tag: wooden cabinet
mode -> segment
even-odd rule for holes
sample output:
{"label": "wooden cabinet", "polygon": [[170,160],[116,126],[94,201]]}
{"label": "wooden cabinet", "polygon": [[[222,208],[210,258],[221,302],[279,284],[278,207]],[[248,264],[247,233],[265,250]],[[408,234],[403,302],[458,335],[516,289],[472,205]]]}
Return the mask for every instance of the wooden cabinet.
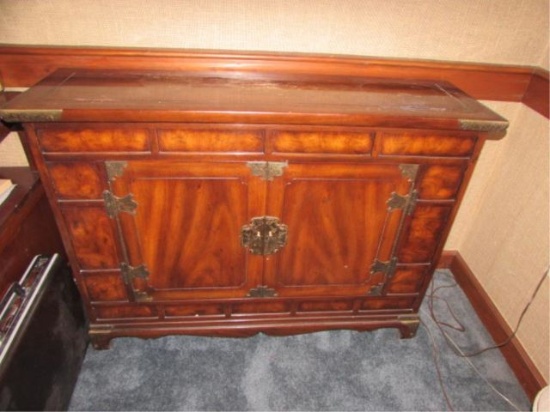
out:
{"label": "wooden cabinet", "polygon": [[154,337],[176,333],[208,335],[247,336],[260,332],[277,335],[341,328],[368,330],[380,327],[398,327],[403,337],[413,336],[419,323],[418,310],[484,140],[502,136],[507,122],[448,84],[420,81],[404,81],[296,76],[255,77],[251,75],[161,72],[59,71],[1,109],[0,114],[6,121],[22,122],[56,217],[90,321],[90,334],[97,347],[105,347],[114,336]]}

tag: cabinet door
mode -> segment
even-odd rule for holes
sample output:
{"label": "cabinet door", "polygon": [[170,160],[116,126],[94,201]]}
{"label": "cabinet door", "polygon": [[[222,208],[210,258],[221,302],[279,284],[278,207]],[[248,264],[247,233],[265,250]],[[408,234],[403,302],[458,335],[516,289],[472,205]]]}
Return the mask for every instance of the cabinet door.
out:
{"label": "cabinet door", "polygon": [[286,246],[275,254],[266,257],[266,286],[275,290],[278,296],[351,296],[366,295],[383,281],[375,271],[371,274],[371,268],[376,261],[382,262],[390,261],[395,252],[407,199],[412,195],[417,165],[373,164],[291,164],[285,169],[284,174],[271,182],[268,192],[268,214],[279,218],[288,228]]}
{"label": "cabinet door", "polygon": [[106,162],[107,169],[111,171],[110,185],[112,192],[121,203],[120,210],[115,216],[120,229],[121,241],[125,248],[126,260],[123,264],[123,275],[132,286],[138,300],[163,300],[242,297],[253,287],[261,282],[263,259],[259,256],[250,255],[240,244],[240,233],[242,225],[253,217],[263,213],[265,206],[265,182],[252,176],[245,163],[200,163],[171,161],[157,160],[118,162]]}

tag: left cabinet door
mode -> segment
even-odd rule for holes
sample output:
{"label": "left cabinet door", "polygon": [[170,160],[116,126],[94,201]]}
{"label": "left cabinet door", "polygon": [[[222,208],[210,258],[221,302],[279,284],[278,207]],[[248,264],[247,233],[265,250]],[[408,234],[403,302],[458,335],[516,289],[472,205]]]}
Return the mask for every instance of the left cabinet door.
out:
{"label": "left cabinet door", "polygon": [[112,199],[122,203],[118,210],[115,202],[114,210],[108,211],[117,226],[124,260],[121,264],[121,273],[134,292],[136,300],[166,300],[236,298],[245,297],[250,290],[262,282],[263,257],[249,254],[240,241],[242,226],[249,222],[252,217],[263,215],[265,208],[265,182],[253,176],[244,162],[187,162],[163,160],[141,160],[122,162],[105,162],[106,170],[114,170],[109,177],[109,190],[104,193],[106,207]]}

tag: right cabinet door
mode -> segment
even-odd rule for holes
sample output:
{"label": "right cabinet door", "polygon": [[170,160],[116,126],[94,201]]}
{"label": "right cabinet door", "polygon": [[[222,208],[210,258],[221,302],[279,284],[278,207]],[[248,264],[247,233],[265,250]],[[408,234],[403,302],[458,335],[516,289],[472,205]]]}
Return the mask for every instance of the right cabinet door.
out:
{"label": "right cabinet door", "polygon": [[343,163],[291,163],[284,171],[283,175],[270,182],[267,194],[267,215],[278,217],[288,228],[286,246],[273,255],[266,256],[265,285],[276,290],[278,297],[345,296],[363,296],[378,293],[385,281],[384,277],[377,268],[393,264],[401,232],[410,207],[416,200],[415,180],[418,169],[417,164]]}

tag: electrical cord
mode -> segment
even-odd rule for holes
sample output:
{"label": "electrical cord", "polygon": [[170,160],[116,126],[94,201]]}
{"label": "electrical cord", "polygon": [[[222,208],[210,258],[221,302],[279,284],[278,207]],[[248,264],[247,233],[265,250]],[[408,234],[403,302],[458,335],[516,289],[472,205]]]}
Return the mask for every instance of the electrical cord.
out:
{"label": "electrical cord", "polygon": [[[539,291],[544,281],[548,275],[549,268],[547,268],[533,292],[528,302],[519,316],[516,326],[511,334],[503,342],[469,353],[465,353],[447,333],[444,328],[448,328],[464,333],[466,329],[455,314],[447,300],[436,295],[437,291],[447,288],[453,288],[458,286],[456,282],[436,287],[433,280],[431,284],[431,291],[427,296],[428,300],[427,302],[430,316],[442,334],[447,344],[457,356],[463,358],[483,381],[498,395],[517,411],[521,410],[516,404],[501,392],[486,378],[481,373],[469,358],[477,356],[490,350],[503,347],[510,343],[517,333],[524,317]],[[443,382],[441,369],[439,364],[440,353],[433,335],[428,326],[421,320],[430,338],[434,357],[434,361],[439,382],[446,404],[450,411],[454,410]],[[446,322],[441,321],[436,317],[434,309],[434,300],[439,300],[444,303],[454,322],[454,325]]]}
{"label": "electrical cord", "polygon": [[[431,286],[432,290],[430,294],[428,294],[428,305],[430,309],[430,315],[443,334],[448,341],[450,338],[443,328],[443,326],[462,332],[466,331],[465,327],[460,322],[452,310],[447,301],[435,295],[437,291],[446,287],[457,287],[456,281],[453,285],[445,285],[434,289],[433,281]],[[455,352],[458,356],[465,357],[472,357],[477,356],[487,351],[503,347],[510,343],[512,339],[516,336],[520,326],[524,317],[539,291],[549,272],[549,266],[540,279],[529,300],[520,315],[513,331],[506,339],[501,342],[470,353],[465,353],[461,350]],[[439,299],[443,300],[452,316],[454,321],[459,325],[457,327],[438,320],[433,309],[433,299]],[[454,345],[452,347],[454,350]]]}

